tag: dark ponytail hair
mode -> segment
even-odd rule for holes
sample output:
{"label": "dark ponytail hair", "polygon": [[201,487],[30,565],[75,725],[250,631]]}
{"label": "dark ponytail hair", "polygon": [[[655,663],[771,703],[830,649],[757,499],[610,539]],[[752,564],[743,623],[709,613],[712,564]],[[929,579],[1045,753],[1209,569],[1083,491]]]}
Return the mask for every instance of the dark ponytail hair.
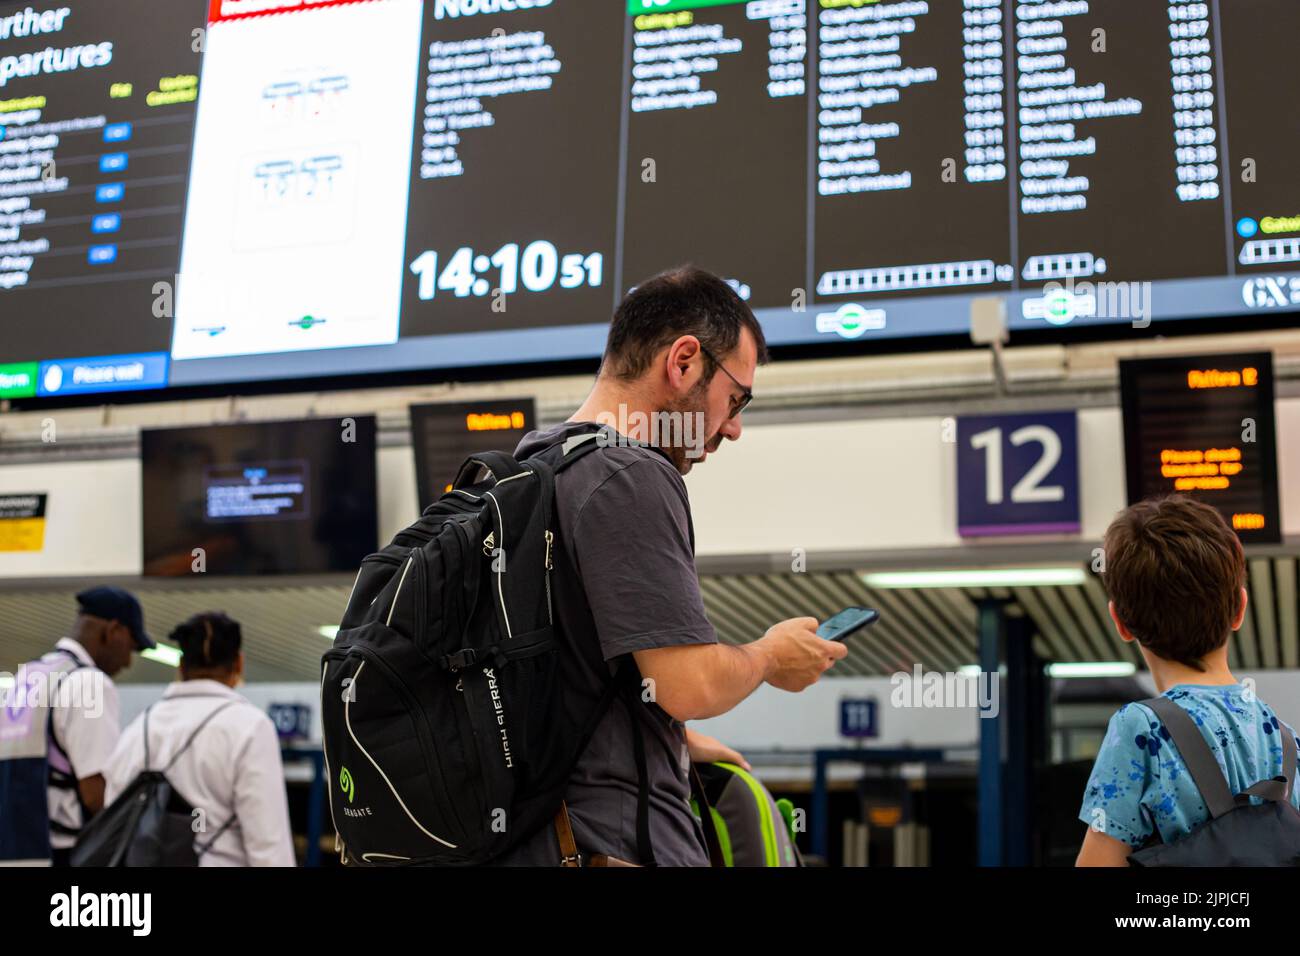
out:
{"label": "dark ponytail hair", "polygon": [[233,668],[241,649],[242,639],[240,624],[221,612],[206,612],[195,615],[177,626],[170,634],[170,640],[182,650],[182,665],[189,670],[229,670]]}

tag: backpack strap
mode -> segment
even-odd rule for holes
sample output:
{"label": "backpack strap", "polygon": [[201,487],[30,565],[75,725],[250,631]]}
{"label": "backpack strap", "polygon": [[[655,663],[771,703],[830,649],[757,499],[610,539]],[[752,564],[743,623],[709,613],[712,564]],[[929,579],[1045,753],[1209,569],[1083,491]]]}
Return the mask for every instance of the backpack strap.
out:
{"label": "backpack strap", "polygon": [[[637,815],[637,850],[642,866],[651,867],[656,866],[649,824],[649,779],[644,738],[645,731],[637,714],[640,707],[639,684],[634,678],[638,672],[629,654],[626,660],[617,665],[598,709],[601,714],[612,702],[607,699],[615,695],[622,701],[630,720],[635,764],[638,776]],[[622,435],[611,428],[594,423],[586,423],[587,429],[540,451],[528,460],[539,459],[550,466],[549,473],[551,479],[586,456],[601,448],[626,445],[648,448],[662,454],[661,450]],[[569,554],[569,564],[578,582],[580,578]],[[549,528],[549,512],[544,517]],[[549,494],[542,499],[547,502]]]}
{"label": "backpack strap", "polygon": [[[176,762],[190,747],[199,734],[218,714],[239,702],[235,701],[229,701],[213,709],[198,725],[192,732],[180,749],[176,752],[168,763],[161,771],[164,774],[172,768]],[[146,749],[147,747],[147,712],[146,714]]]}
{"label": "backpack strap", "polygon": [[1285,724],[1281,724],[1279,729],[1283,754],[1281,775],[1252,785],[1236,797],[1238,803],[1248,803],[1251,796],[1258,796],[1265,800],[1280,803],[1289,803],[1293,790],[1297,767],[1297,751],[1295,735]]}
{"label": "backpack strap", "polygon": [[[227,700],[226,702],[215,708],[205,717],[191,733],[182,746],[173,756],[161,772],[165,775],[194,742],[199,734],[217,715],[240,701]],[[215,843],[236,821],[236,815],[232,814],[205,844],[196,844],[196,856],[201,857],[209,851]],[[148,718],[149,712],[155,704],[145,710],[143,721],[145,762],[144,767],[147,772],[149,765],[148,732]],[[218,697],[221,695],[205,694],[194,697]]]}
{"label": "backpack strap", "polygon": [[1217,818],[1235,809],[1237,805],[1223,772],[1204,738],[1186,711],[1175,702],[1166,697],[1160,696],[1140,702],[1154,712],[1168,731],[1205,803],[1212,819]]}
{"label": "backpack strap", "polygon": [[201,857],[209,851],[216,842],[232,825],[236,823],[237,818],[234,813],[227,820],[206,843],[195,845],[196,853],[196,857]]}
{"label": "backpack strap", "polygon": [[[91,815],[81,793],[78,778],[69,753],[59,740],[54,719],[55,705],[53,699],[47,709],[46,720],[47,742],[67,761],[69,768],[68,774],[47,765],[47,783],[50,788],[73,793],[82,821],[82,827],[71,827],[54,820],[48,821],[51,832],[74,837],[79,836]],[[59,673],[59,685],[76,671],[98,669],[92,665],[87,665],[73,652],[64,648],[54,648],[53,653],[63,655],[76,666]]]}
{"label": "backpack strap", "polygon": [[725,858],[713,815],[713,808],[706,794],[704,786],[695,764],[690,765],[690,781],[692,794],[701,810],[700,818],[711,867],[726,868]]}
{"label": "backpack strap", "polygon": [[1154,711],[1168,730],[1213,818],[1250,802],[1250,797],[1258,797],[1267,801],[1289,803],[1293,791],[1297,768],[1297,747],[1294,733],[1285,725],[1279,726],[1283,755],[1281,775],[1258,782],[1235,795],[1231,793],[1227,780],[1203,737],[1185,710],[1174,702],[1163,696],[1141,702]]}
{"label": "backpack strap", "polygon": [[570,868],[581,867],[581,857],[578,851],[566,803],[562,801],[556,815],[554,824],[556,829],[558,842],[561,855],[561,867]]}
{"label": "backpack strap", "polygon": [[649,779],[643,729],[637,715],[639,700],[634,701],[631,695],[635,692],[630,689],[619,695],[628,713],[631,727],[635,765],[638,776],[637,814],[636,822],[638,855],[642,866],[650,867],[657,866],[654,856],[649,825]]}
{"label": "backpack strap", "polygon": [[479,469],[486,469],[498,483],[523,473],[525,470],[513,456],[499,451],[487,451],[472,456],[463,463],[453,482],[453,490],[475,484],[470,479],[476,475]]}
{"label": "backpack strap", "polygon": [[636,447],[653,451],[672,463],[667,454],[662,449],[650,444],[621,434],[611,427],[594,423],[587,423],[591,430],[573,435],[557,445],[562,448],[561,458],[555,467],[557,474],[596,449],[604,447]]}

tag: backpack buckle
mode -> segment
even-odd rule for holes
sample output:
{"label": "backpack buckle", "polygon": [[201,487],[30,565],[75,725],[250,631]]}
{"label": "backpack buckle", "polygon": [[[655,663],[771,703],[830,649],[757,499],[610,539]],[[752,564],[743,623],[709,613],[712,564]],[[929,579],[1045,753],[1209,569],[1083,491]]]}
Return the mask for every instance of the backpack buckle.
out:
{"label": "backpack buckle", "polygon": [[441,666],[453,673],[471,666],[475,663],[477,655],[473,648],[465,648],[453,654],[443,656],[440,662]]}

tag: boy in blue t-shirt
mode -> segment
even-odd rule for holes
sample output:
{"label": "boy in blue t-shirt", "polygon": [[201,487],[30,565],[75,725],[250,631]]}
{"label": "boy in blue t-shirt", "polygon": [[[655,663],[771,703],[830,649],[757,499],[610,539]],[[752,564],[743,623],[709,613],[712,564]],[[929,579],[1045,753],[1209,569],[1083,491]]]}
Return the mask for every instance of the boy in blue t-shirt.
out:
{"label": "boy in blue t-shirt", "polygon": [[[1205,738],[1234,795],[1260,781],[1282,774],[1281,734],[1292,732],[1261,699],[1232,676],[1227,663],[1227,640],[1242,624],[1246,608],[1244,555],[1238,539],[1215,509],[1188,498],[1178,496],[1138,503],[1121,513],[1109,527],[1104,541],[1105,569],[1103,576],[1110,599],[1109,612],[1122,640],[1137,642],[1159,692],[1186,710]],[[1129,855],[1158,833],[1158,840],[1171,843],[1209,821],[1208,810],[1165,726],[1147,706],[1132,702],[1122,707],[1111,719],[1084,796],[1079,818],[1089,825],[1076,866],[1125,866]],[[1292,794],[1292,803],[1300,809],[1300,784]]]}

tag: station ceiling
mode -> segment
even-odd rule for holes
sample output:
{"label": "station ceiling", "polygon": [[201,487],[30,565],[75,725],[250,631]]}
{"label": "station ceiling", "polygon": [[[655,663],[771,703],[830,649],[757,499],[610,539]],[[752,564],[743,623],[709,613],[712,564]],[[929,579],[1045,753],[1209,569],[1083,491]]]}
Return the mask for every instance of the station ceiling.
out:
{"label": "station ceiling", "polygon": [[[868,632],[849,641],[850,656],[833,670],[835,676],[887,675],[919,664],[926,670],[951,671],[977,662],[976,613],[980,599],[1003,598],[1013,614],[1022,614],[1032,621],[1036,651],[1049,660],[1067,662],[1128,661],[1143,666],[1136,648],[1119,640],[1110,624],[1103,587],[1090,577],[1081,585],[1002,588],[887,589],[867,586],[862,575],[852,570],[815,570],[806,572],[707,572],[701,578],[706,610],[721,639],[734,644],[754,640],[779,619],[809,615],[822,619],[851,604],[880,609],[881,621]],[[247,680],[259,682],[318,681],[320,656],[330,644],[318,629],[339,622],[350,591],[353,578],[340,575],[306,579],[173,581],[169,580],[117,581],[140,595],[150,633],[162,639],[183,619],[200,610],[222,610],[244,624]],[[1249,562],[1249,614],[1229,647],[1231,666],[1249,671],[1300,667],[1300,613],[1296,556],[1253,557]],[[34,582],[0,581],[0,671],[13,671],[20,662],[37,657],[68,631],[75,611],[74,594],[90,581]],[[165,682],[173,678],[171,667],[140,659],[120,680],[127,682]]]}

